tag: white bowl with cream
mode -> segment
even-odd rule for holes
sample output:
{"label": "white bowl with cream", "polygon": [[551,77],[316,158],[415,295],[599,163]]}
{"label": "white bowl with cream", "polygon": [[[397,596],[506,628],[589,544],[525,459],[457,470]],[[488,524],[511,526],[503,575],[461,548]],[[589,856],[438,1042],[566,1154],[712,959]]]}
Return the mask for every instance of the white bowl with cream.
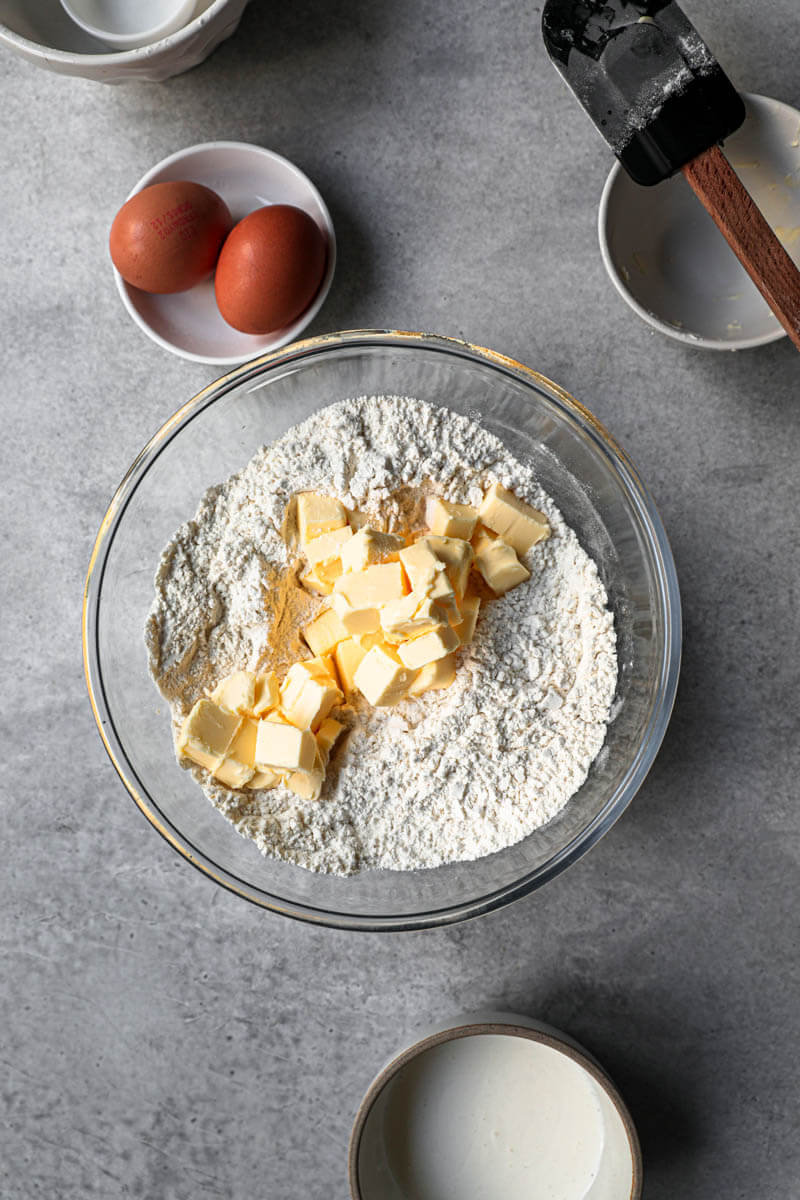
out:
{"label": "white bowl with cream", "polygon": [[438,1028],[394,1057],[374,1080],[358,1111],[350,1142],[349,1169],[352,1200],[549,1200],[639,1200],[642,1188],[641,1152],[632,1120],[618,1092],[597,1062],[571,1038],[531,1018],[502,1014]]}
{"label": "white bowl with cream", "polygon": [[[674,339],[703,349],[734,350],[761,346],[785,336],[785,332],[681,173],[654,187],[637,186],[617,162],[606,181],[601,200],[598,223],[601,254],[612,283],[631,308],[654,329]],[[743,94],[747,113],[743,126],[725,142],[725,154],[795,262],[800,266],[800,112],[787,104],[764,96]]]}

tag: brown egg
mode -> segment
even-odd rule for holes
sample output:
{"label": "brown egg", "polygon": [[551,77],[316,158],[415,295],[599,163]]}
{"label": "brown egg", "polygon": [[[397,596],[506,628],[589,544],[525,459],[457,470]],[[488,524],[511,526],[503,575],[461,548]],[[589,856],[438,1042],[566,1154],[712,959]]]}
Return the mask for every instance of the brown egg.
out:
{"label": "brown egg", "polygon": [[296,319],[309,306],[320,286],[325,270],[327,250],[326,238],[314,220],[305,211],[289,205],[272,205],[255,210],[234,227],[224,244],[217,263],[215,290],[218,307],[226,322],[242,332],[262,335],[281,329]]}
{"label": "brown egg", "polygon": [[147,292],[164,294],[185,291],[209,276],[214,269],[221,247],[232,225],[232,218],[224,201],[211,189],[188,180],[153,184],[130,198],[119,211],[111,227],[109,245],[112,261],[126,282]]}

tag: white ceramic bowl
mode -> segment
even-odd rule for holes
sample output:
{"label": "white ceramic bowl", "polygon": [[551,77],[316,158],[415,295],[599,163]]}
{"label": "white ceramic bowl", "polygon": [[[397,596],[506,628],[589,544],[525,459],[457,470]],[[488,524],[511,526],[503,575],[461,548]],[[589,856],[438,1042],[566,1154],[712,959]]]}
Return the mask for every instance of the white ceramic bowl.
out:
{"label": "white ceramic bowl", "polygon": [[[586,1200],[638,1200],[642,1191],[642,1156],[633,1120],[615,1087],[598,1062],[571,1037],[529,1017],[502,1014],[480,1014],[437,1026],[395,1055],[377,1075],[359,1107],[349,1145],[349,1180],[352,1200],[432,1200],[451,1195],[463,1197],[465,1184],[470,1195],[507,1197],[509,1186],[516,1197],[526,1165],[531,1171],[531,1194],[544,1186],[540,1173],[543,1159],[561,1160],[562,1169],[583,1173],[584,1179],[550,1181],[554,1195],[580,1195]],[[552,1085],[560,1079],[567,1085],[556,1098]],[[537,1054],[530,1055],[530,1043],[535,1043]],[[535,1110],[532,1121],[524,1109]]]}
{"label": "white ceramic bowl", "polygon": [[[651,189],[635,184],[617,162],[610,173],[602,195],[598,223],[602,259],[613,284],[632,309],[652,327],[674,339],[703,348],[732,350],[761,346],[786,334],[681,173]],[[800,111],[768,97],[744,94],[747,116],[744,125],[725,143],[724,152],[796,263],[800,264]]]}
{"label": "white ceramic bowl", "polygon": [[248,0],[197,0],[194,17],[179,30],[147,46],[116,52],[73,22],[57,0],[0,0],[0,45],[22,56],[39,67],[58,73],[110,83],[138,80],[158,82],[188,70],[202,62],[224,40],[235,32]]}
{"label": "white ceramic bowl", "polygon": [[150,45],[181,29],[194,16],[195,0],[144,0],[132,5],[129,0],[61,0],[62,6],[69,17],[88,33],[115,50],[126,50]]}
{"label": "white ceramic bowl", "polygon": [[292,323],[269,335],[249,335],[235,330],[224,321],[216,304],[212,278],[185,292],[165,295],[148,294],[130,285],[114,270],[118,292],[129,314],[142,331],[163,348],[188,360],[214,365],[236,365],[295,340],[319,311],[331,286],[336,260],[336,241],[330,214],[318,190],[298,168],[281,156],[261,147],[238,142],[211,142],[186,148],[159,162],[139,180],[128,198],[154,183],[188,179],[209,187],[225,199],[235,223],[255,209],[271,203],[292,204],[308,212],[322,230],[328,245],[327,265],[322,282],[310,306]]}

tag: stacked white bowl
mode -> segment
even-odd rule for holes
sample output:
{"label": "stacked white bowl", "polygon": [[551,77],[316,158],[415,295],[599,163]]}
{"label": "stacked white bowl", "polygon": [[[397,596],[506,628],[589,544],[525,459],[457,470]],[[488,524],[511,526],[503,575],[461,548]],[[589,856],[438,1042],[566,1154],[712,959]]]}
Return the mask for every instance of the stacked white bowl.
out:
{"label": "stacked white bowl", "polygon": [[21,0],[0,0],[0,44],[46,70],[112,83],[134,80],[160,81],[198,65],[224,40],[235,31],[248,0],[148,0],[144,3],[115,0]]}

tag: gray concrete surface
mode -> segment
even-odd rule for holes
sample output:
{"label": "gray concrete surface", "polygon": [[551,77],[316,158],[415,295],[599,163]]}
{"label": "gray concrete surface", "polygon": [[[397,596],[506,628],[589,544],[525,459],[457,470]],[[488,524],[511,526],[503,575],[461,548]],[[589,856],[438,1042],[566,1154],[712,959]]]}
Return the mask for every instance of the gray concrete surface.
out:
{"label": "gray concrete surface", "polygon": [[[798,793],[797,540],[800,360],[787,342],[733,356],[692,351],[649,332],[610,289],[596,248],[595,209],[611,157],[548,64],[538,36],[538,4],[299,0],[284,6],[253,2],[238,34],[200,68],[165,85],[111,88],[43,73],[4,52],[0,57],[3,121],[0,221],[3,504],[3,825],[0,1194],[4,1200],[101,1198],[321,1200],[345,1195],[345,1152],[351,1117],[371,1074],[411,1028],[439,1015],[489,1005],[536,1014],[584,1041],[616,1078],[642,1131],[649,1200],[782,1199],[800,1193],[798,1122]],[[387,325],[462,335],[531,363],[588,403],[630,452],[654,492],[672,539],[686,607],[685,665],[674,720],[652,774],[629,811],[592,854],[534,897],[470,925],[411,935],[352,935],[299,926],[244,904],[197,873],[156,836],[125,793],[103,751],[85,695],[79,641],[84,570],[105,505],[137,450],[170,413],[216,374],[168,356],[142,337],[119,305],[106,260],[107,226],[124,195],[147,166],[180,146],[216,137],[261,142],[301,164],[327,196],[339,234],[340,265],[331,296],[311,331]],[[799,104],[797,0],[685,3],[740,87]]]}

